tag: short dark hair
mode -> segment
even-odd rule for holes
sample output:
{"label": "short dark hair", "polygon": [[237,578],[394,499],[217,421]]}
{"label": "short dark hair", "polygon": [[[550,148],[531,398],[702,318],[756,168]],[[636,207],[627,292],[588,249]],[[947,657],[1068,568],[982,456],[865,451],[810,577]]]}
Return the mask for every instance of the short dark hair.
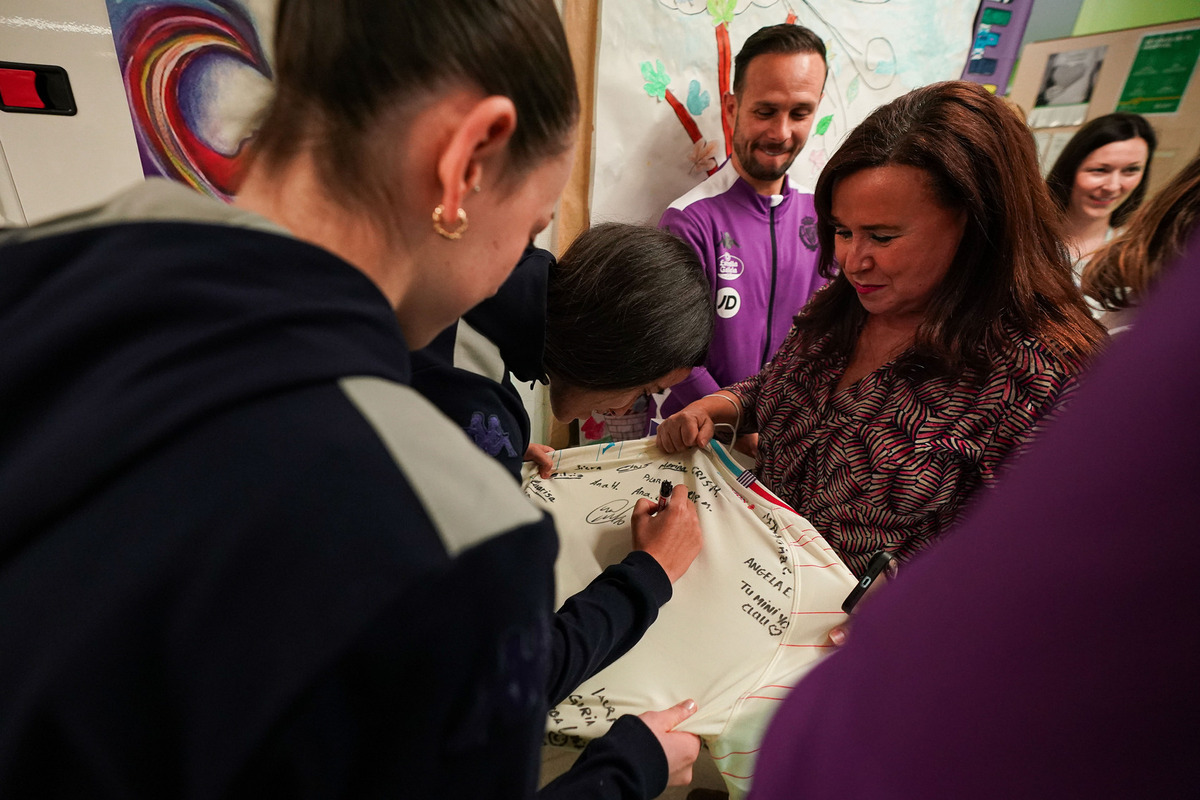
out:
{"label": "short dark hair", "polygon": [[552,382],[589,390],[618,390],[649,384],[675,370],[703,365],[714,327],[714,307],[707,280],[694,249],[672,234],[652,227],[611,222],[597,225],[581,233],[549,272],[545,365]]}
{"label": "short dark hair", "polygon": [[803,26],[787,23],[783,23],[761,28],[748,38],[734,60],[734,78],[732,86],[733,93],[739,97],[745,82],[745,73],[750,63],[758,56],[768,54],[790,54],[813,53],[818,54],[827,70],[826,49],[822,39],[811,30]]}
{"label": "short dark hair", "polygon": [[1110,143],[1137,138],[1143,138],[1148,146],[1147,160],[1140,183],[1119,207],[1114,210],[1110,218],[1110,227],[1120,227],[1140,205],[1146,193],[1150,175],[1150,162],[1156,149],[1157,137],[1152,127],[1144,117],[1134,113],[1118,112],[1099,117],[1088,122],[1077,131],[1057,158],[1046,179],[1052,196],[1060,210],[1067,211],[1078,168],[1093,151]]}
{"label": "short dark hair", "polygon": [[918,88],[877,109],[850,133],[825,166],[814,191],[820,247],[819,270],[833,281],[815,296],[795,320],[805,344],[812,346],[828,335],[833,352],[850,357],[866,314],[847,278],[836,269],[831,199],[839,181],[861,170],[892,165],[912,166],[925,172],[938,202],[948,209],[962,209],[967,217],[963,236],[948,272],[934,293],[912,349],[900,364],[932,374],[985,366],[983,353],[1000,354],[1010,350],[1011,327],[1035,337],[1076,364],[1088,358],[1106,338],[1073,283],[1067,252],[1061,243],[1061,220],[1040,177],[1034,139],[1026,126],[999,99],[975,82],[949,81]]}
{"label": "short dark hair", "polygon": [[549,156],[565,153],[580,109],[575,76],[560,18],[551,0],[338,0],[280,0],[277,11],[274,62],[276,94],[254,143],[255,153],[274,166],[310,146],[324,181],[341,197],[352,200],[366,194],[378,169],[365,145],[374,123],[385,111],[412,107],[446,89],[465,84],[512,99],[517,113],[517,126],[508,144],[508,169],[517,173]]}
{"label": "short dark hair", "polygon": [[1200,152],[1147,202],[1131,219],[1123,234],[1098,251],[1084,268],[1082,279],[1083,291],[1107,309],[1114,310],[1140,303],[1146,293],[1157,281],[1163,268],[1172,260],[1182,255],[1192,234],[1200,228]]}

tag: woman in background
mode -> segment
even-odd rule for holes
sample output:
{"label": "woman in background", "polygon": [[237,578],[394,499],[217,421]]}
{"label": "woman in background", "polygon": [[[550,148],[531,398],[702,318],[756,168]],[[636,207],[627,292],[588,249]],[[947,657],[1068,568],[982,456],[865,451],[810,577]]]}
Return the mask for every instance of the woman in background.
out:
{"label": "woman in background", "polygon": [[1070,252],[1075,281],[1079,282],[1083,267],[1094,252],[1110,239],[1140,205],[1145,194],[1151,160],[1156,146],[1156,136],[1150,124],[1140,115],[1129,113],[1113,113],[1091,120],[1073,136],[1061,153],[1045,179],[1052,197],[1064,216],[1064,240]]}
{"label": "woman in background", "polygon": [[695,251],[671,233],[646,226],[605,222],[581,233],[557,262],[548,251],[530,247],[498,293],[478,305],[425,349],[414,354],[413,386],[466,431],[479,447],[505,465],[519,479],[523,461],[534,461],[545,478],[552,468],[549,446],[531,443],[530,420],[512,380],[549,383],[551,412],[560,422],[589,417],[595,410],[621,416],[643,395],[660,392],[687,377],[692,368],[704,362],[713,329],[712,296]]}
{"label": "woman in background", "polygon": [[1070,280],[1056,212],[1038,170],[1035,146],[1027,128],[1002,102],[975,83],[944,82],[912,91],[875,111],[849,135],[822,172],[815,192],[822,270],[832,281],[799,313],[791,335],[775,358],[756,376],[693,403],[660,425],[657,441],[668,452],[708,442],[717,423],[760,433],[757,474],[772,490],[808,518],[856,573],[861,574],[874,551],[885,548],[904,560],[931,543],[952,524],[975,489],[992,484],[1004,459],[1030,438],[1036,426],[1074,386],[1081,368],[1105,337]]}
{"label": "woman in background", "polygon": [[1105,309],[1099,321],[1114,335],[1132,326],[1133,317],[1146,294],[1158,281],[1164,268],[1183,253],[1200,219],[1200,153],[1134,215],[1122,235],[1100,250],[1084,269],[1082,283],[1083,292]]}

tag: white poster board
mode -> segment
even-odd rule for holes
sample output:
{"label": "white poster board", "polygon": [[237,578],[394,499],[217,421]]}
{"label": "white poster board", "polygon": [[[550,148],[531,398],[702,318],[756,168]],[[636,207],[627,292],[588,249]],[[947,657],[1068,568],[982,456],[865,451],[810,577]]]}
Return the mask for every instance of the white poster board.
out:
{"label": "white poster board", "polygon": [[[790,171],[794,184],[811,190],[829,156],[857,123],[880,105],[916,87],[960,76],[970,51],[977,2],[973,0],[627,0],[607,0],[601,8],[596,85],[594,154],[591,203],[593,223],[611,220],[655,223],[665,206],[706,177],[706,169],[725,159],[725,140],[720,117],[720,62],[727,56],[729,65],[746,39],[760,27],[792,21],[813,29],[826,44],[830,71],[810,139]],[[684,119],[690,118],[701,138],[694,142]]]}

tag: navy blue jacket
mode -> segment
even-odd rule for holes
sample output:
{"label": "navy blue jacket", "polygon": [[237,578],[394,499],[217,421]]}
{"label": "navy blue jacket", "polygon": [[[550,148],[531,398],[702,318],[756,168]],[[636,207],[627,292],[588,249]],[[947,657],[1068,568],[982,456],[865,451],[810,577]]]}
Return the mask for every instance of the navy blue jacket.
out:
{"label": "navy blue jacket", "polygon": [[548,383],[543,364],[545,345],[548,276],[556,261],[550,252],[530,246],[498,292],[466,313],[459,322],[442,333],[427,347],[412,354],[412,386],[458,425],[485,452],[497,460],[520,482],[524,454],[531,440],[530,419],[513,381]]}
{"label": "navy blue jacket", "polygon": [[[602,575],[598,595],[552,615],[555,532],[494,465],[409,387],[408,354],[391,309],[376,287],[354,267],[251,216],[193,195],[180,187],[153,181],[99,210],[26,231],[0,233],[0,702],[0,797],[355,797],[521,798],[533,796],[547,704],[637,640],[662,599],[625,575],[645,568],[643,553]],[[667,764],[647,727],[627,717],[546,795],[649,798],[665,786]],[[612,635],[580,637],[599,605]]]}

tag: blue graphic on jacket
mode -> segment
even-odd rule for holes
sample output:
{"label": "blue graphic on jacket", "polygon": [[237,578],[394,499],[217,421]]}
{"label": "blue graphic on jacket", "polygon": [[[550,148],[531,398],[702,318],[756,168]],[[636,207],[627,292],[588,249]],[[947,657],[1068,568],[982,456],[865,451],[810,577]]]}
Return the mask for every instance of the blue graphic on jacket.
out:
{"label": "blue graphic on jacket", "polygon": [[484,422],[484,412],[476,411],[472,415],[469,425],[465,430],[475,443],[490,456],[497,457],[503,450],[509,457],[515,457],[517,453],[512,446],[509,433],[504,430],[497,415],[493,414],[488,416],[486,428]]}

